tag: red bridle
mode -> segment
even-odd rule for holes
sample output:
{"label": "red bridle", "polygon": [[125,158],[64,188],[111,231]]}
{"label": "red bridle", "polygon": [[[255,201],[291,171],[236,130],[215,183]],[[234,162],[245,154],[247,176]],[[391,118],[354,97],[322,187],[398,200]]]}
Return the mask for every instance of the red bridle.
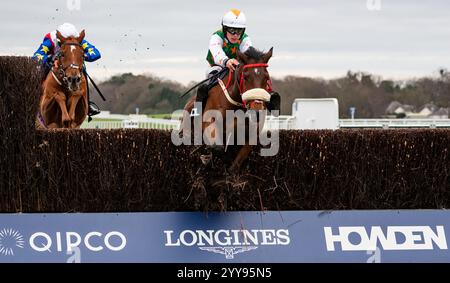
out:
{"label": "red bridle", "polygon": [[[256,63],[254,64],[250,64],[244,65],[244,66],[241,73],[239,81],[239,90],[241,95],[245,92],[244,79],[244,70],[247,68],[251,68],[264,67],[266,68],[270,66],[266,63]],[[269,93],[272,92],[272,82],[270,78],[269,78],[267,82],[267,86],[266,89]],[[231,73],[230,73],[228,81],[226,85],[226,89],[228,89],[232,79],[232,72],[234,71],[230,70]]]}

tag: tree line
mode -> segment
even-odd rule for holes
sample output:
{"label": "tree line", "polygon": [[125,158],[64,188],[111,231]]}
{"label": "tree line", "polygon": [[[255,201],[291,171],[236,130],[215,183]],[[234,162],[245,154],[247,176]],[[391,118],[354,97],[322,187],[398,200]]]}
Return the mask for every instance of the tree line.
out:
{"label": "tree line", "polygon": [[[281,79],[273,79],[273,88],[280,93],[282,99],[281,114],[290,115],[292,104],[295,98],[338,98],[340,118],[349,118],[349,107],[356,107],[356,118],[378,118],[384,115],[387,107],[393,101],[414,106],[418,111],[425,103],[433,103],[437,106],[446,108],[450,107],[450,72],[444,69],[440,69],[435,76],[412,79],[404,81],[387,80],[369,73],[348,71],[346,75],[332,80],[294,76],[288,76]],[[179,83],[151,76],[136,75],[127,73],[115,76],[100,84],[101,89],[107,97],[107,102],[102,102],[98,96],[92,94],[93,100],[99,105],[102,110],[108,110],[112,113],[119,113],[126,114],[135,113],[137,107],[140,114],[160,114],[171,113],[176,110],[183,108],[189,96],[179,99],[180,95],[190,87]],[[194,89],[191,95],[196,94]]]}

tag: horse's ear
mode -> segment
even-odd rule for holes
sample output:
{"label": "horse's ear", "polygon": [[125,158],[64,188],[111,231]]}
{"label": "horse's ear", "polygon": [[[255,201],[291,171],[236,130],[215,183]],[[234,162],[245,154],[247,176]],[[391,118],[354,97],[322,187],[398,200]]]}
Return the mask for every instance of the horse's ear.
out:
{"label": "horse's ear", "polygon": [[58,30],[56,33],[56,36],[59,41],[59,42],[63,43],[66,39],[65,36],[64,38]]}
{"label": "horse's ear", "polygon": [[81,45],[81,43],[83,40],[85,36],[85,30],[83,29],[80,33],[79,38],[78,36],[77,40]]}
{"label": "horse's ear", "polygon": [[246,63],[248,59],[246,55],[238,50],[237,53],[237,55],[238,61],[244,64],[246,64]]}
{"label": "horse's ear", "polygon": [[263,55],[263,60],[266,64],[269,61],[273,54],[273,47],[271,47],[271,48],[267,53]]}

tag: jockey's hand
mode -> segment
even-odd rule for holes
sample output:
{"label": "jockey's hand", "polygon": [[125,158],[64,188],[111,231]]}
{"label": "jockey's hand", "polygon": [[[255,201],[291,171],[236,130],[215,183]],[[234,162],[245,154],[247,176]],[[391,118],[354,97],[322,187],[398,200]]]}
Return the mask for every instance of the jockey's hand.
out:
{"label": "jockey's hand", "polygon": [[239,63],[236,59],[229,59],[226,63],[226,67],[233,71],[235,71],[236,66],[240,64]]}

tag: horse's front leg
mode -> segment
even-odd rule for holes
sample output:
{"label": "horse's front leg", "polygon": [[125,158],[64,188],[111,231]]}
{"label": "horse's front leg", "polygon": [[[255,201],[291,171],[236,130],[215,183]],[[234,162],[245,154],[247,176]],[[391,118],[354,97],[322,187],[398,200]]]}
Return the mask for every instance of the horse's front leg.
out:
{"label": "horse's front leg", "polygon": [[[77,128],[82,124],[88,113],[88,104],[86,96],[84,96],[82,92],[75,92],[69,99],[69,114],[72,121],[70,128]],[[81,104],[81,111],[83,112],[78,111],[80,110],[80,102]]]}
{"label": "horse's front leg", "polygon": [[56,101],[60,108],[62,116],[61,119],[61,126],[68,127],[71,121],[71,119],[67,110],[66,103],[66,98],[64,94],[65,93],[55,93],[54,96],[55,101]]}
{"label": "horse's front leg", "polygon": [[[225,146],[224,134],[226,130],[226,109],[220,106],[220,104],[215,101],[213,97],[206,104],[202,119],[202,134],[203,142],[208,146],[206,147],[218,153],[223,153]],[[212,107],[217,104],[216,108]]]}
{"label": "horse's front leg", "polygon": [[232,173],[237,173],[240,168],[242,164],[248,157],[252,149],[252,146],[247,144],[242,146],[232,164],[229,170]]}
{"label": "horse's front leg", "polygon": [[69,99],[69,104],[68,102],[69,108],[69,115],[71,120],[69,128],[75,128],[77,123],[76,124],[75,117],[75,113],[77,105],[81,97],[80,95],[71,95]]}

